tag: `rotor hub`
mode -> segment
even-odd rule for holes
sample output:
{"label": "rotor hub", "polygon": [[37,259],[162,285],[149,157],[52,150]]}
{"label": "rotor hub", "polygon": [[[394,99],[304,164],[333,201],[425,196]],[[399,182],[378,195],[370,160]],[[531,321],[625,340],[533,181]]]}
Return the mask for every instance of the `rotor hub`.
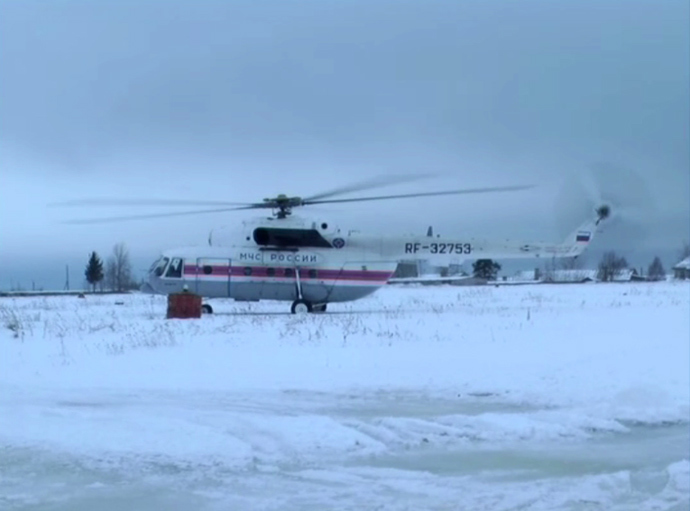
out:
{"label": "rotor hub", "polygon": [[270,207],[277,210],[274,214],[279,218],[285,218],[292,213],[292,208],[304,205],[301,197],[291,197],[284,194],[280,194],[272,198],[264,198],[264,204],[266,207]]}

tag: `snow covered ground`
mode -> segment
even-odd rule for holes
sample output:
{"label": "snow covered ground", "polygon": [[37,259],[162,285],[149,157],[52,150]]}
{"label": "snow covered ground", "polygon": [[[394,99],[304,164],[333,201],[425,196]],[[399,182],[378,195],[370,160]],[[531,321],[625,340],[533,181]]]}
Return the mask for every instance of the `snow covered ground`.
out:
{"label": "snow covered ground", "polygon": [[690,286],[682,283],[503,286],[499,287],[386,287],[367,300],[332,306],[327,314],[292,316],[286,303],[243,304],[215,301],[216,314],[197,320],[165,320],[165,298],[145,296],[2,298],[0,304],[0,509],[103,510],[353,509],[403,510],[687,510],[690,506]]}

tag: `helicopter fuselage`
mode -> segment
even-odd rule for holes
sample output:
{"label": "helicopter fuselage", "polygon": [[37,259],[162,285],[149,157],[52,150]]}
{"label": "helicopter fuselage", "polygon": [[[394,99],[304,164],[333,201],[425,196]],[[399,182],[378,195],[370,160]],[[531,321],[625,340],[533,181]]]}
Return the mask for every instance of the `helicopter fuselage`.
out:
{"label": "helicopter fuselage", "polygon": [[584,250],[593,237],[597,222],[593,220],[587,222],[560,244],[528,243],[506,240],[502,242],[427,236],[388,236],[368,235],[355,231],[342,232],[338,227],[332,227],[326,222],[314,222],[293,218],[270,222],[264,221],[244,226],[242,244],[223,243],[209,237],[209,246],[185,247],[167,251],[151,266],[145,291],[163,294],[179,293],[185,290],[209,298],[231,298],[238,301],[276,300],[283,301],[303,301],[313,305],[351,301],[368,296],[387,283],[401,261],[431,260],[437,263],[461,263],[466,260],[508,258],[575,257]]}
{"label": "helicopter fuselage", "polygon": [[398,263],[394,260],[377,260],[358,251],[343,249],[339,254],[329,254],[323,249],[273,250],[263,250],[255,248],[197,247],[166,252],[149,275],[149,284],[153,291],[165,294],[181,292],[185,288],[191,292],[209,298],[232,298],[239,301],[280,300],[295,300],[301,292],[301,298],[315,304],[350,301],[367,296],[386,284],[395,271]]}
{"label": "helicopter fuselage", "polygon": [[207,245],[167,251],[152,265],[142,291],[170,295],[186,290],[208,298],[221,297],[244,301],[273,300],[292,300],[292,312],[325,311],[327,303],[357,300],[369,295],[388,282],[400,262],[426,260],[437,264],[460,263],[467,260],[577,257],[594,237],[599,222],[610,215],[610,206],[602,205],[596,209],[596,217],[583,224],[560,244],[506,240],[475,240],[460,236],[448,238],[434,237],[430,227],[427,236],[385,236],[365,235],[355,231],[344,231],[329,222],[292,216],[293,209],[306,206],[427,197],[523,191],[534,187],[530,185],[496,186],[346,198],[340,196],[358,191],[418,180],[422,175],[378,176],[304,197],[282,194],[252,203],[238,203],[214,200],[122,199],[104,199],[67,201],[63,206],[87,205],[104,206],[205,206],[213,209],[204,209],[80,220],[74,223],[111,222],[246,210],[273,209],[273,217],[259,218],[243,223],[242,231],[225,240],[211,233]]}

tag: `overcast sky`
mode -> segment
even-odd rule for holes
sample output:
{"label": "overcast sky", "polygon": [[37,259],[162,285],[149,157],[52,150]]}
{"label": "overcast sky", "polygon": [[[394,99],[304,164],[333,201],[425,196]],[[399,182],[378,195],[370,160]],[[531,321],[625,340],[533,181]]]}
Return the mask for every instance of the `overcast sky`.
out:
{"label": "overcast sky", "polygon": [[441,172],[444,178],[390,188],[390,192],[536,182],[540,189],[509,195],[396,201],[305,210],[362,229],[423,232],[430,223],[440,232],[547,239],[563,235],[578,223],[589,196],[571,184],[592,171],[604,194],[633,207],[608,240],[615,245],[674,248],[690,236],[689,11],[687,0],[433,1],[284,1],[2,0],[0,12],[0,288],[13,277],[7,273],[30,257],[63,267],[62,259],[85,259],[89,249],[107,253],[115,242],[124,241],[136,257],[153,258],[163,248],[205,242],[209,229],[248,218],[236,213],[130,223],[78,226],[60,224],[61,219],[114,214],[110,209],[50,209],[49,202],[87,197],[197,198],[248,202],[279,193],[306,195],[377,174]]}

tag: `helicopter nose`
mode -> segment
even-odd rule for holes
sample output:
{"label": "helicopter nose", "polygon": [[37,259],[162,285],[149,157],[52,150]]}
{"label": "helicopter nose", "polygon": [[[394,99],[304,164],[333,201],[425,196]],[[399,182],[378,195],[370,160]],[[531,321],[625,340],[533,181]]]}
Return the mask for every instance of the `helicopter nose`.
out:
{"label": "helicopter nose", "polygon": [[147,282],[146,282],[141,285],[140,290],[142,293],[149,294],[155,294],[155,290],[151,284]]}

